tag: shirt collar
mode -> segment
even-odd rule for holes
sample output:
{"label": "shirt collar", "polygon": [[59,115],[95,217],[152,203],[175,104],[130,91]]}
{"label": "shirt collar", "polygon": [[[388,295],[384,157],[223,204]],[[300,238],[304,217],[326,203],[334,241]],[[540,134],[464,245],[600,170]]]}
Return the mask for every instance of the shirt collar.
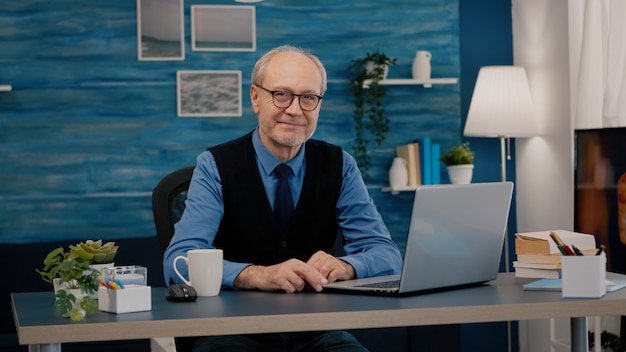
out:
{"label": "shirt collar", "polygon": [[[281,164],[281,161],[274,156],[262,143],[258,134],[258,126],[252,136],[252,140],[258,162],[265,174],[269,176],[277,165]],[[302,167],[304,163],[304,156],[305,144],[303,144],[295,157],[287,163],[292,169],[296,176],[302,171]]]}

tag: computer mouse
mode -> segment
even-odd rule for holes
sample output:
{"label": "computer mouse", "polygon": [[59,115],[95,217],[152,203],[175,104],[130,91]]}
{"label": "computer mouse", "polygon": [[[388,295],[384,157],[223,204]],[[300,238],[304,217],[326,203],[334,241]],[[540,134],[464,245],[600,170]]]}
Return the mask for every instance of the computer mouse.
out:
{"label": "computer mouse", "polygon": [[197,299],[197,295],[196,291],[192,286],[184,284],[173,284],[167,288],[165,296],[168,301],[181,302],[195,301]]}

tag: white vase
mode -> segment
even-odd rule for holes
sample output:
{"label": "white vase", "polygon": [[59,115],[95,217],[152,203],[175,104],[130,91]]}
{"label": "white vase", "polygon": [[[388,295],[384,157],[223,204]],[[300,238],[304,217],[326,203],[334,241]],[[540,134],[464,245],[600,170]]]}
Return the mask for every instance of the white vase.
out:
{"label": "white vase", "polygon": [[448,166],[447,168],[450,180],[454,184],[467,184],[471,183],[473,172],[474,165],[470,164],[464,165],[458,165]]}
{"label": "white vase", "polygon": [[430,61],[431,57],[431,53],[427,51],[417,51],[412,65],[412,73],[413,79],[421,81],[426,81],[430,80],[431,76],[431,65]]}
{"label": "white vase", "polygon": [[408,182],[408,173],[406,165],[406,161],[402,158],[398,157],[395,157],[389,170],[389,178],[390,186],[395,188],[407,186]]}

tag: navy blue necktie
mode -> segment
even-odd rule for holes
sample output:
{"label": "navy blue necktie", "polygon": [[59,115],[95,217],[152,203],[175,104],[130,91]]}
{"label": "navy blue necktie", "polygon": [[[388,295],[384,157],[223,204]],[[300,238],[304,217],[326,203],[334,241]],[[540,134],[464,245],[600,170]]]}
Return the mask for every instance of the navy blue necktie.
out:
{"label": "navy blue necktie", "polygon": [[291,167],[286,164],[279,164],[274,170],[274,172],[279,179],[276,191],[274,212],[282,232],[294,212],[294,207],[292,194],[287,180],[292,173]]}

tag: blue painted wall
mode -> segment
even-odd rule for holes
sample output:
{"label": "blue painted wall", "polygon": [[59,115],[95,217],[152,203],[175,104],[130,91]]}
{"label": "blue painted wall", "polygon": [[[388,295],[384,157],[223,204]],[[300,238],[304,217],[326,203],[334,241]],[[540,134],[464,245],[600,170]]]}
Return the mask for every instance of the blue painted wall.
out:
{"label": "blue painted wall", "polygon": [[[11,84],[14,91],[0,93],[0,224],[0,243],[24,243],[83,238],[155,237],[151,208],[150,191],[167,172],[195,162],[196,155],[209,146],[234,138],[254,128],[256,121],[247,96],[252,66],[260,55],[276,45],[287,43],[311,48],[327,66],[329,77],[329,88],[324,100],[318,129],[315,136],[351,150],[353,137],[351,97],[346,93],[347,79],[345,70],[352,60],[378,49],[399,60],[389,73],[389,78],[410,78],[412,61],[416,50],[432,51],[432,77],[460,77],[458,0],[426,1],[385,1],[369,0],[350,2],[323,0],[305,4],[286,0],[267,0],[256,5],[257,52],[199,52],[190,50],[190,6],[196,4],[237,4],[231,1],[184,1],[186,57],[184,61],[137,61],[136,2],[127,0],[92,2],[28,0],[4,0],[0,26],[0,84]],[[379,190],[387,183],[387,173],[396,145],[427,135],[446,148],[460,141],[460,84],[434,86],[428,90],[420,86],[391,86],[385,102],[391,122],[391,131],[381,147],[372,149],[373,166],[368,187],[395,238],[402,243],[408,227],[406,216],[410,210],[411,195],[392,196]],[[243,116],[224,118],[178,118],[176,110],[176,70],[242,70]]]}

